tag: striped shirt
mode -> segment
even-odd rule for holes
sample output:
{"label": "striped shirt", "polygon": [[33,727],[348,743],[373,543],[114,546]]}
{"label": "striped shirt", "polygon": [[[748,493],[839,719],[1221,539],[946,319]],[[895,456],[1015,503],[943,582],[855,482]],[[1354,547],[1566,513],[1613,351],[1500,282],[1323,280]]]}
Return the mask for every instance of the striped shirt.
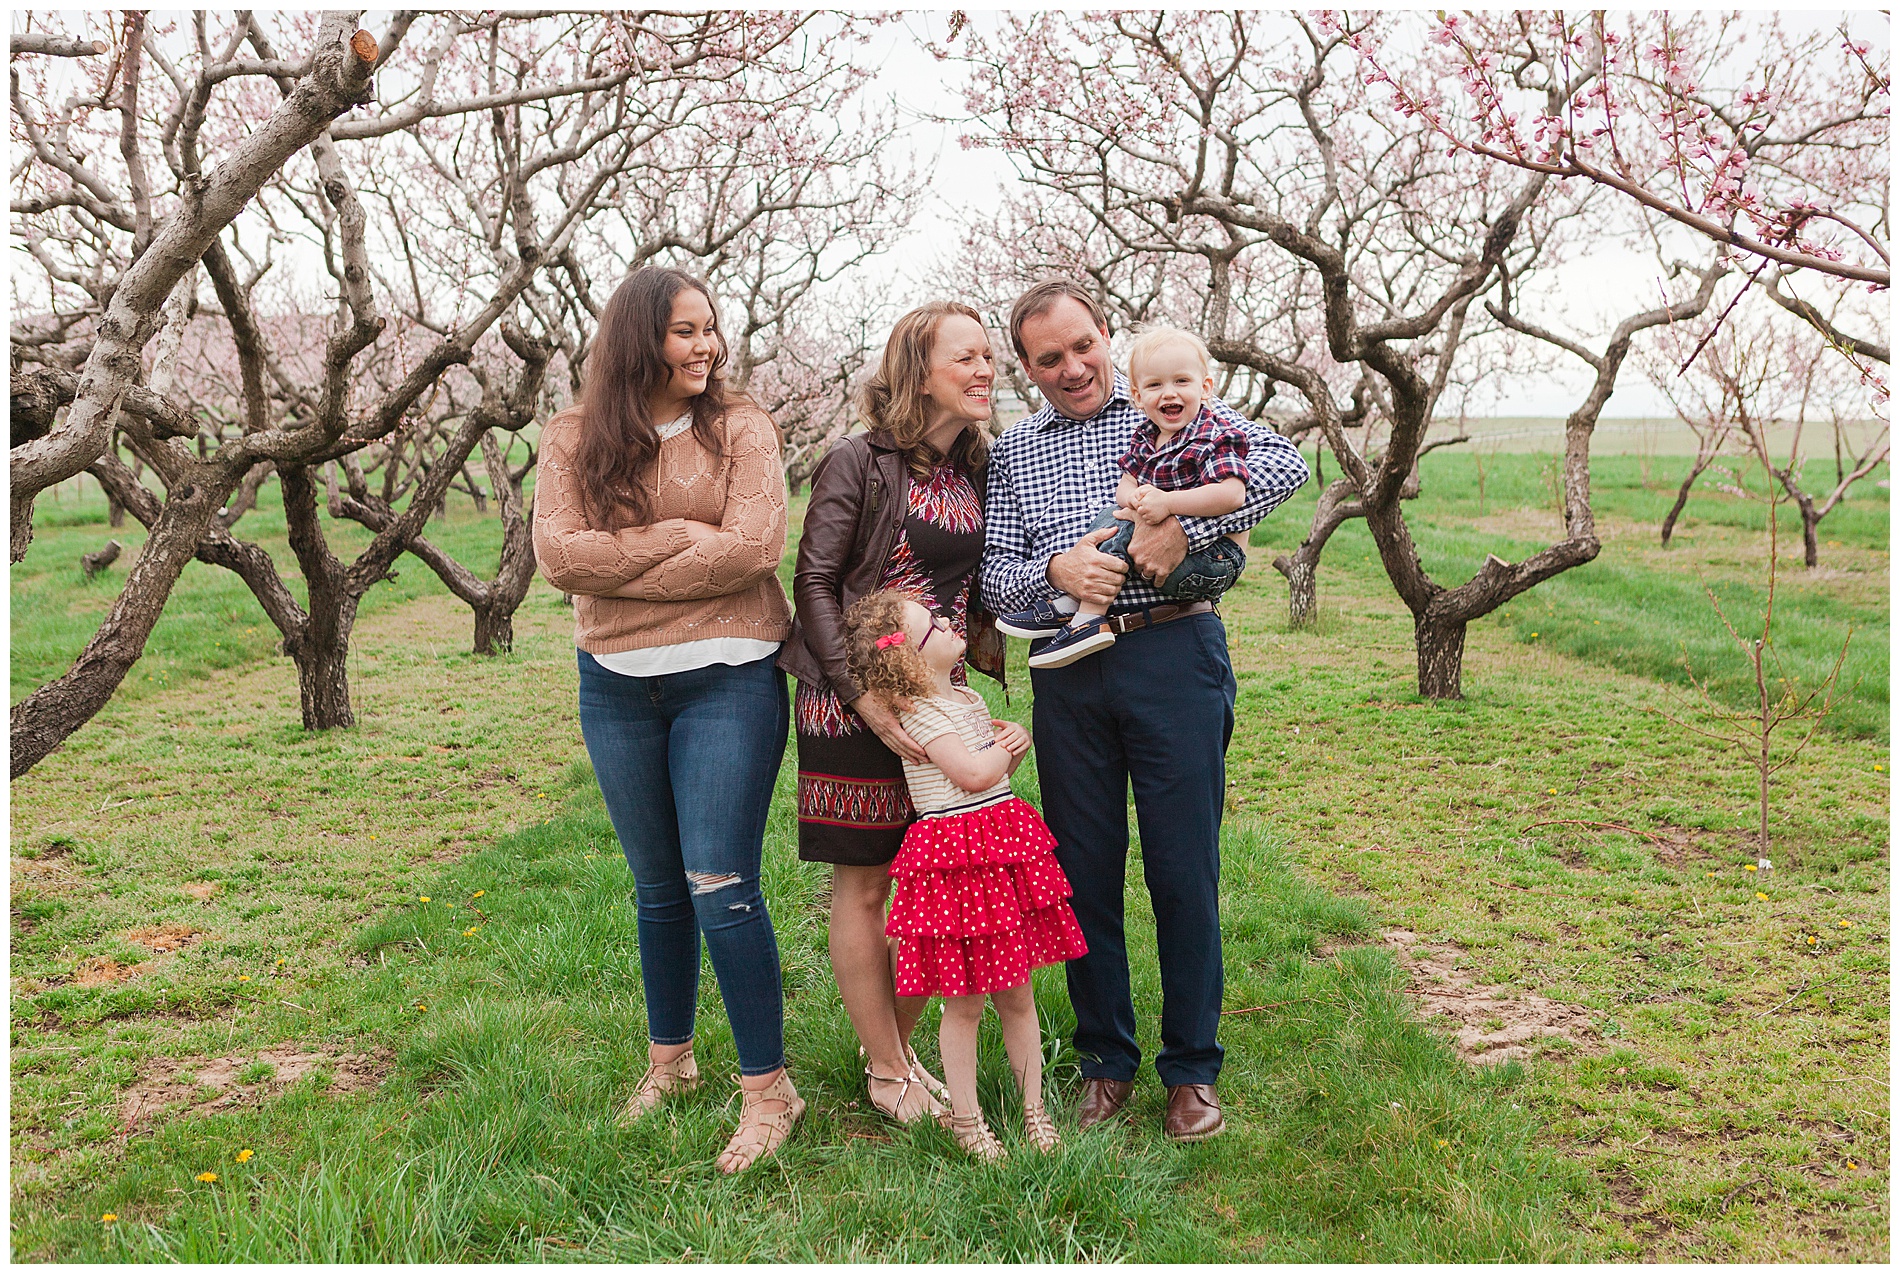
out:
{"label": "striped shirt", "polygon": [[[1070,420],[1048,405],[1009,428],[992,448],[986,508],[988,522],[980,573],[986,607],[997,615],[1022,609],[1058,594],[1045,573],[1052,557],[1073,547],[1097,515],[1112,503],[1121,472],[1119,461],[1136,430],[1148,421],[1132,400],[1126,378],[1117,372],[1109,400],[1095,416],[1083,421]],[[1236,511],[1218,518],[1178,518],[1192,552],[1222,536],[1247,530],[1289,497],[1311,475],[1297,449],[1268,425],[1247,421],[1218,398],[1206,404],[1222,422],[1244,428],[1249,440],[1246,502]],[[1158,589],[1131,572],[1112,607],[1117,613],[1166,601]]]}
{"label": "striped shirt", "polygon": [[[961,691],[970,698],[964,702],[935,697],[914,699],[912,709],[898,714],[900,723],[920,747],[927,747],[932,740],[954,732],[973,754],[997,746],[987,704],[974,691]],[[972,793],[956,784],[934,763],[915,764],[906,760],[903,764],[911,801],[919,817],[937,817],[958,814],[1006,800],[1013,795],[1008,774],[980,793]]]}

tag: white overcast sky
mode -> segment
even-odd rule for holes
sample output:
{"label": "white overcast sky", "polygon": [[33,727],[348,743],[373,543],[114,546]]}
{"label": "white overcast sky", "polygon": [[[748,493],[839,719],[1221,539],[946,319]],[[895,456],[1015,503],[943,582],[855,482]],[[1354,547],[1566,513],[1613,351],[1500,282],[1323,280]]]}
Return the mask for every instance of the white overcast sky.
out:
{"label": "white overcast sky", "polygon": [[[946,36],[948,11],[912,11],[877,34],[866,55],[882,63],[873,91],[897,100],[906,135],[926,163],[934,159],[934,198],[913,222],[908,240],[882,260],[901,277],[914,276],[956,244],[955,226],[971,212],[1000,208],[1003,190],[1017,180],[1008,159],[995,150],[961,148],[954,128],[933,122],[933,117],[958,115],[963,108],[957,89],[960,73],[956,66],[936,63],[922,48],[926,39]],[[1570,330],[1587,334],[1604,331],[1628,309],[1632,295],[1658,296],[1659,272],[1654,256],[1609,246],[1593,251],[1588,259],[1553,272],[1552,284],[1563,299]],[[1500,416],[1564,416],[1575,407],[1587,383],[1582,371],[1559,365],[1555,370],[1497,385],[1497,405],[1489,411]],[[1626,368],[1605,417],[1674,417],[1667,399],[1633,366]],[[1830,29],[1842,19],[1839,10],[1783,11],[1783,23],[1796,28],[1809,24]],[[1872,40],[1886,40],[1886,21],[1871,13],[1855,18]],[[978,28],[991,28],[999,19],[994,11],[971,14]]]}

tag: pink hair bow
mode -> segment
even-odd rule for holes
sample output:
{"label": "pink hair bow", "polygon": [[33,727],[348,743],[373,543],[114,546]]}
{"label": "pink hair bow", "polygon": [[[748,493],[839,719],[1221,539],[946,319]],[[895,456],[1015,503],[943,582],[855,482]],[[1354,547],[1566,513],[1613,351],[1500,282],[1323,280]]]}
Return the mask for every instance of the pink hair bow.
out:
{"label": "pink hair bow", "polygon": [[903,644],[906,640],[906,634],[902,631],[898,631],[876,638],[876,647],[880,650]]}

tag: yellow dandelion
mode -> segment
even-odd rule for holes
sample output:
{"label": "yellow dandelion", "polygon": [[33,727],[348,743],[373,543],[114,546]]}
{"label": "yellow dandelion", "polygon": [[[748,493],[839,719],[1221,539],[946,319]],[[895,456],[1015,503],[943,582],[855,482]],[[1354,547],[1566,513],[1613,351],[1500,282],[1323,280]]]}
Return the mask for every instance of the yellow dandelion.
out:
{"label": "yellow dandelion", "polygon": [[453,902],[449,902],[444,905],[448,908],[453,909],[457,904]]}
{"label": "yellow dandelion", "polygon": [[1839,921],[1839,928],[1848,929],[1853,927],[1852,922],[1845,920]]}
{"label": "yellow dandelion", "polygon": [[245,1148],[236,1153],[235,1157],[235,1161],[241,1164],[246,1163],[255,1156],[253,1149]]}
{"label": "yellow dandelion", "polygon": [[423,1003],[419,1002],[414,1006],[417,1012],[427,1012],[427,1005]]}
{"label": "yellow dandelion", "polygon": [[248,982],[252,980],[249,975],[239,975],[238,980],[241,982]]}
{"label": "yellow dandelion", "polygon": [[1440,1139],[1436,1141],[1436,1146],[1440,1148],[1444,1148],[1448,1147],[1448,1141]]}
{"label": "yellow dandelion", "polygon": [[475,936],[478,931],[478,927],[470,927],[463,932],[463,936],[468,937]]}
{"label": "yellow dandelion", "polygon": [[378,840],[379,837],[373,834],[369,836],[369,840],[374,841]]}
{"label": "yellow dandelion", "polygon": [[286,958],[281,958],[281,957],[276,960],[276,966],[283,966],[286,962]]}
{"label": "yellow dandelion", "polygon": [[195,1179],[200,1182],[207,1183],[215,1183],[219,1178],[217,1173],[208,1171],[197,1174]]}
{"label": "yellow dandelion", "polygon": [[1530,637],[1535,638],[1539,636],[1538,632],[1533,631],[1530,635]]}
{"label": "yellow dandelion", "polygon": [[1852,1161],[1846,1161],[1846,1167],[1850,1170],[1857,1170],[1857,1165]]}
{"label": "yellow dandelion", "polygon": [[425,895],[418,895],[420,902],[426,903],[431,901],[431,896]]}
{"label": "yellow dandelion", "polygon": [[1753,872],[1758,870],[1758,865],[1754,864],[1744,864],[1744,870]]}
{"label": "yellow dandelion", "polygon": [[1718,873],[1711,871],[1706,873],[1707,878],[1715,878]]}
{"label": "yellow dandelion", "polygon": [[1884,768],[1881,764],[1877,764],[1873,767],[1876,772],[1884,772]]}
{"label": "yellow dandelion", "polygon": [[1758,900],[1767,901],[1769,896],[1764,893],[1766,892],[1757,891],[1756,896]]}
{"label": "yellow dandelion", "polygon": [[471,896],[474,898],[480,898],[485,896],[485,890],[478,890]]}
{"label": "yellow dandelion", "polygon": [[114,1223],[119,1219],[116,1213],[107,1212],[101,1215],[101,1222],[107,1224]]}
{"label": "yellow dandelion", "polygon": [[1546,789],[1548,793],[1553,795],[1557,794],[1557,789],[1553,788]]}

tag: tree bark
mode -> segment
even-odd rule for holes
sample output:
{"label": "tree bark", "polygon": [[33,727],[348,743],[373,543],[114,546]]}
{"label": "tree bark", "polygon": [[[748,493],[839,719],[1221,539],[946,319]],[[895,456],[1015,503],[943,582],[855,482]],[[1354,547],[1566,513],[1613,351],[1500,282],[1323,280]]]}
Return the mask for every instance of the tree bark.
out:
{"label": "tree bark", "polygon": [[[491,431],[482,435],[481,446],[491,486],[500,501],[503,526],[503,543],[496,579],[483,581],[461,563],[419,534],[410,540],[406,550],[429,566],[455,595],[469,605],[475,616],[473,653],[491,655],[506,653],[513,648],[512,618],[531,585],[535,569],[529,521],[525,515],[521,487],[521,475],[512,475]],[[378,530],[388,522],[388,516],[356,503],[348,515]]]}
{"label": "tree bark", "polygon": [[128,574],[127,582],[104,620],[66,674],[46,684],[13,707],[10,726],[10,777],[18,779],[104,706],[139,656],[185,563],[191,560],[220,506],[234,485],[208,466],[171,491],[145,545]]}
{"label": "tree bark", "polygon": [[1319,497],[1309,534],[1293,554],[1276,557],[1272,565],[1287,579],[1289,588],[1289,623],[1294,628],[1310,626],[1317,620],[1317,567],[1324,549],[1334,531],[1347,520],[1364,516],[1363,505],[1354,498],[1358,491],[1349,480],[1342,477],[1327,485]]}
{"label": "tree bark", "polygon": [[[85,578],[89,581],[119,558],[123,545],[114,538],[102,549],[82,555],[80,561]],[[121,505],[120,515],[123,520],[123,509]]]}
{"label": "tree bark", "polygon": [[1686,506],[1693,485],[1707,466],[1703,464],[1695,464],[1680,487],[1673,505],[1666,515],[1662,523],[1660,534],[1661,545],[1666,548],[1671,540],[1674,528],[1680,515]]}
{"label": "tree bark", "polygon": [[512,618],[525,596],[535,575],[531,526],[524,507],[521,485],[512,477],[503,452],[492,431],[483,435],[481,445],[491,489],[499,502],[503,528],[503,545],[496,578],[489,583],[490,601],[487,607],[496,617],[485,621],[482,609],[477,607],[474,640],[475,653],[494,654],[511,652],[513,639]]}
{"label": "tree bark", "polygon": [[346,728],[355,724],[347,680],[348,645],[360,598],[351,588],[344,565],[330,551],[318,520],[316,486],[306,465],[283,465],[278,469],[290,542],[308,586],[308,602],[302,623],[283,633],[285,651],[298,669],[304,729]]}
{"label": "tree bark", "polygon": [[512,615],[515,607],[490,603],[474,606],[474,630],[473,653],[487,655],[497,655],[511,652],[513,641]]}
{"label": "tree bark", "polygon": [[1316,574],[1318,552],[1307,552],[1308,545],[1304,542],[1295,554],[1277,556],[1271,564],[1287,579],[1289,625],[1294,628],[1310,627],[1317,622],[1317,597]]}
{"label": "tree bark", "polygon": [[1423,697],[1434,699],[1462,699],[1461,673],[1466,631],[1466,621],[1444,617],[1429,608],[1414,621],[1419,691]]}
{"label": "tree bark", "polygon": [[319,600],[318,589],[313,582],[309,617],[299,634],[285,640],[285,651],[293,660],[298,672],[303,724],[306,731],[353,727],[355,722],[347,673],[349,646],[360,599],[345,590]]}

